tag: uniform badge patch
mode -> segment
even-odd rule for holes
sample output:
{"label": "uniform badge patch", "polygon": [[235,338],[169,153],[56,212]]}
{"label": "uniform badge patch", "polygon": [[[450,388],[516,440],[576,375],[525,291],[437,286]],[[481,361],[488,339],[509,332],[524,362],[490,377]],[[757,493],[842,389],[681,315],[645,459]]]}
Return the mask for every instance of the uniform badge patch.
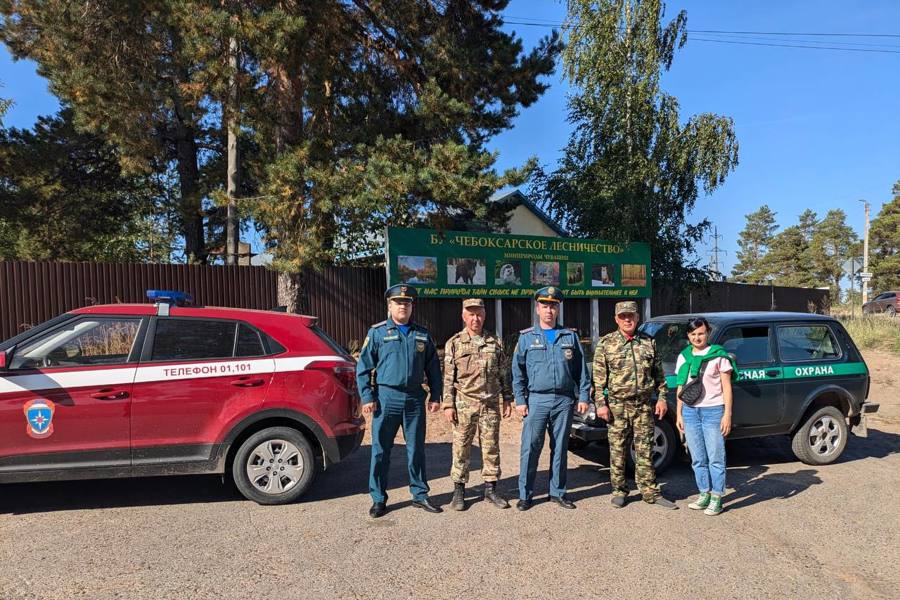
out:
{"label": "uniform badge patch", "polygon": [[419,352],[424,352],[425,348],[425,343],[420,341],[416,342],[416,350]]}
{"label": "uniform badge patch", "polygon": [[541,341],[538,338],[534,338],[532,344],[532,345],[537,346],[541,345]]}
{"label": "uniform badge patch", "polygon": [[555,288],[551,286],[551,287],[548,288],[548,294],[551,295],[551,296],[555,294]]}
{"label": "uniform badge patch", "polygon": [[568,348],[564,350],[564,356],[567,360],[571,360],[573,358],[574,354],[572,349]]}
{"label": "uniform badge patch", "polygon": [[370,339],[369,336],[366,336],[363,343],[361,347],[361,349],[365,349],[368,344]]}
{"label": "uniform badge patch", "polygon": [[33,399],[24,405],[23,410],[27,422],[26,429],[26,433],[31,437],[37,439],[41,439],[49,437],[54,431],[52,421],[55,411],[55,406],[53,402],[45,399]]}

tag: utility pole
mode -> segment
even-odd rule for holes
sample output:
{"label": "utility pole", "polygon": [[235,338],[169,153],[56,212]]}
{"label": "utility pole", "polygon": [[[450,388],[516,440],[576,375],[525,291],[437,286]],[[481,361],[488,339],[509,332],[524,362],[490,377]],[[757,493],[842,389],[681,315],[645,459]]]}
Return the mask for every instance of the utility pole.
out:
{"label": "utility pole", "polygon": [[718,240],[724,237],[717,232],[717,227],[714,227],[714,234],[711,236],[713,240],[713,246],[711,253],[710,269],[714,274],[715,281],[721,281],[722,279],[719,256],[720,252],[724,253],[726,252],[718,247]]}
{"label": "utility pole", "polygon": [[[865,213],[864,238],[863,259],[863,273],[869,274],[868,262],[869,252],[869,227],[870,205],[866,200],[859,200],[864,203]],[[861,280],[861,296],[862,304],[865,304],[868,300],[868,278],[866,278]]]}

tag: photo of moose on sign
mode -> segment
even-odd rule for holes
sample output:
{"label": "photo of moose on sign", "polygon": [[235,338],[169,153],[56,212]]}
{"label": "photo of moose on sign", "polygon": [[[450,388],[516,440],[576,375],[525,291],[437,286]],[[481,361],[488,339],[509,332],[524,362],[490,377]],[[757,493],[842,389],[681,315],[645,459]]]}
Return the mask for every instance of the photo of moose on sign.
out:
{"label": "photo of moose on sign", "polygon": [[486,265],[484,259],[464,258],[449,258],[447,262],[447,281],[448,285],[485,285],[486,281]]}

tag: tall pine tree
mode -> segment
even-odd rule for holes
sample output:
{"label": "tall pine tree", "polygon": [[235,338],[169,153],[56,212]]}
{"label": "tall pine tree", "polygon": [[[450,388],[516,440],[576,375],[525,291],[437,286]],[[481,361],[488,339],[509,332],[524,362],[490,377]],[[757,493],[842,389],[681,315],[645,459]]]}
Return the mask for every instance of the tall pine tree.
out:
{"label": "tall pine tree", "polygon": [[746,223],[744,229],[739,233],[737,257],[738,261],[732,269],[732,276],[736,281],[745,283],[758,284],[764,283],[769,275],[765,262],[765,256],[777,228],[774,212],[767,205],[763,205],[755,212],[745,215]]}
{"label": "tall pine tree", "polygon": [[32,131],[13,128],[0,131],[0,259],[34,260],[167,262],[172,242],[165,234],[165,226],[160,226],[159,204],[160,198],[156,185],[148,177],[123,174],[117,149],[96,136],[76,131],[70,109],[64,109],[58,116],[40,118]]}
{"label": "tall pine tree", "polygon": [[900,290],[900,180],[893,187],[894,196],[891,201],[883,205],[877,216],[870,225],[870,269],[874,275],[871,284],[872,290],[877,293],[886,290]]}
{"label": "tall pine tree", "polygon": [[840,209],[831,209],[817,225],[810,244],[813,270],[817,278],[831,289],[832,298],[836,301],[840,299],[840,282],[844,275],[844,264],[851,256],[851,248],[858,238],[855,232],[846,223],[846,213]]}

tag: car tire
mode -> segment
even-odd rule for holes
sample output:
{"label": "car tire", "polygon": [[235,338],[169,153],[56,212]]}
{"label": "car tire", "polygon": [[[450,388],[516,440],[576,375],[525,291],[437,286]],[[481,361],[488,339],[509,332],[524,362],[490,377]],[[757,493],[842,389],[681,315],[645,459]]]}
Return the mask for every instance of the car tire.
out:
{"label": "car tire", "polygon": [[896,310],[895,308],[892,304],[890,307],[889,305],[885,311],[885,312],[888,316],[892,318],[896,316]]}
{"label": "car tire", "polygon": [[[663,420],[655,420],[653,451],[653,461],[654,469],[657,474],[664,472],[672,463],[678,449],[679,442],[673,424],[664,418]],[[629,446],[629,451],[627,455],[627,466],[630,471],[634,472],[635,460],[633,441]]]}
{"label": "car tire", "polygon": [[812,412],[793,435],[791,444],[792,450],[796,457],[805,464],[814,465],[822,465],[834,462],[842,453],[846,446],[849,432],[845,417],[838,409],[832,406],[824,406]]}
{"label": "car tire", "polygon": [[235,455],[232,465],[232,478],[237,488],[244,497],[263,505],[276,505],[294,502],[308,490],[312,483],[316,472],[315,456],[310,443],[302,433],[290,427],[271,427],[253,434],[242,443]]}

